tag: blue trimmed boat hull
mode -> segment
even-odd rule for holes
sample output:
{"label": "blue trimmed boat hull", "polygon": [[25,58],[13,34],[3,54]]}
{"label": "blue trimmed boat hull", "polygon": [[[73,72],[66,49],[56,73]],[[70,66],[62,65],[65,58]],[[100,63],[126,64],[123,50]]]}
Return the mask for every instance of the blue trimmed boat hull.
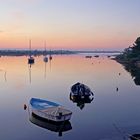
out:
{"label": "blue trimmed boat hull", "polygon": [[72,112],[66,109],[60,105],[56,103],[49,101],[41,99],[33,98],[30,101],[30,105],[29,107],[32,113],[44,119],[51,120],[51,121],[60,122],[70,120],[72,113]]}

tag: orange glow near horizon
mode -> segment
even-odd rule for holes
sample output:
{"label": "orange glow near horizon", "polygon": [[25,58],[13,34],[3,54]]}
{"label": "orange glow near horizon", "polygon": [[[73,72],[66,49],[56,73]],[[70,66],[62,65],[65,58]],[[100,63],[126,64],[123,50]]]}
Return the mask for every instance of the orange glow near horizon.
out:
{"label": "orange glow near horizon", "polygon": [[28,37],[21,34],[21,35],[12,34],[4,33],[0,35],[0,48],[4,49],[8,48],[13,49],[19,48],[17,49],[28,49],[28,40],[31,39],[32,41],[32,49],[44,49],[44,41],[46,40],[48,49],[52,48],[53,49],[94,49],[98,50],[103,49],[113,49],[113,48],[117,50],[117,48],[120,49],[125,48],[132,44],[134,41],[134,40],[131,36],[129,39],[123,38],[119,38],[115,37],[115,38],[105,35],[107,36],[96,35],[95,37],[86,35],[78,35],[80,34],[74,35],[69,35],[65,36],[63,35],[57,36],[59,35],[54,36],[52,35],[50,36],[45,38],[44,35],[37,37],[38,36],[29,37],[28,35]]}
{"label": "orange glow near horizon", "polygon": [[[131,45],[135,40],[135,34],[130,34],[130,32],[127,36],[127,31],[124,36],[120,34],[116,31],[120,29],[118,28],[119,29],[116,28],[114,32],[112,31],[109,31],[109,27],[105,28],[97,28],[93,26],[94,27],[86,28],[88,27],[81,25],[78,26],[75,24],[68,27],[68,25],[64,25],[63,28],[58,26],[56,28],[55,25],[47,25],[50,26],[46,28],[39,23],[40,28],[36,28],[35,26],[29,25],[28,26],[25,24],[15,21],[15,23],[13,22],[8,28],[6,24],[5,26],[7,29],[7,31],[0,31],[0,49],[8,49],[6,48],[13,49],[28,49],[28,40],[31,39],[32,41],[32,49],[44,49],[44,41],[46,41],[47,45],[46,47],[49,49],[76,49],[81,50],[79,49],[99,50],[103,49],[118,50],[123,49]],[[111,27],[111,29],[113,30],[113,27]]]}

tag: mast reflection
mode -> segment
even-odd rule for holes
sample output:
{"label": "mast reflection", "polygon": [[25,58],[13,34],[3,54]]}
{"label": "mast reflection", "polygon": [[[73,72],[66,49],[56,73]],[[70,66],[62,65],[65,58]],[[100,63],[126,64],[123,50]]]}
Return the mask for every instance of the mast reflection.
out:
{"label": "mast reflection", "polygon": [[45,65],[44,77],[46,80],[46,61],[45,63],[44,61]]}
{"label": "mast reflection", "polygon": [[31,79],[31,69],[32,65],[30,64],[28,65],[29,73],[29,82],[31,83],[32,82]]}

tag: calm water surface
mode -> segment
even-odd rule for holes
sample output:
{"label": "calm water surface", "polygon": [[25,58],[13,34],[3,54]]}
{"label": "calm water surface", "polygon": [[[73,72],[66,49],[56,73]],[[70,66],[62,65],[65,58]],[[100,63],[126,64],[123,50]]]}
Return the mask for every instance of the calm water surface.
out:
{"label": "calm water surface", "polygon": [[[52,62],[44,63],[43,61],[43,57],[35,57],[35,63],[30,67],[27,63],[27,57],[1,57],[0,60],[0,131],[0,140],[30,140],[32,139],[37,140],[47,140],[45,139],[54,140],[60,139],[65,140],[114,140],[121,140],[128,134],[140,133],[140,86],[135,84],[131,75],[124,69],[122,65],[104,56],[97,58],[87,59],[82,55],[71,55],[69,56],[53,56]],[[57,102],[71,110],[73,114],[67,131],[63,132],[61,137],[59,137],[57,132],[51,131],[34,124],[29,120],[29,115],[28,110],[23,110],[23,105],[28,103],[31,97],[42,98]],[[80,105],[72,102],[69,98],[70,90],[71,86],[77,82],[81,82],[89,86],[94,93],[94,100],[90,103],[81,103]],[[47,125],[55,129],[55,127],[50,124],[45,124]]]}

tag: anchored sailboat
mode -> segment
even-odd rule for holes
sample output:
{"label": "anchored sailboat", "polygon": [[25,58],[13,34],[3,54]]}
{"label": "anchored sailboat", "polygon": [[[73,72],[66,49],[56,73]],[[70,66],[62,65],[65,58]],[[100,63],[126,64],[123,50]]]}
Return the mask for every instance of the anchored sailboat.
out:
{"label": "anchored sailboat", "polygon": [[49,60],[51,61],[52,60],[52,56],[51,53],[52,53],[50,48]]}
{"label": "anchored sailboat", "polygon": [[44,44],[45,49],[44,58],[44,62],[48,62],[48,60],[46,48],[46,40]]}
{"label": "anchored sailboat", "polygon": [[31,54],[31,40],[29,40],[29,53],[28,64],[34,64],[34,59]]}

